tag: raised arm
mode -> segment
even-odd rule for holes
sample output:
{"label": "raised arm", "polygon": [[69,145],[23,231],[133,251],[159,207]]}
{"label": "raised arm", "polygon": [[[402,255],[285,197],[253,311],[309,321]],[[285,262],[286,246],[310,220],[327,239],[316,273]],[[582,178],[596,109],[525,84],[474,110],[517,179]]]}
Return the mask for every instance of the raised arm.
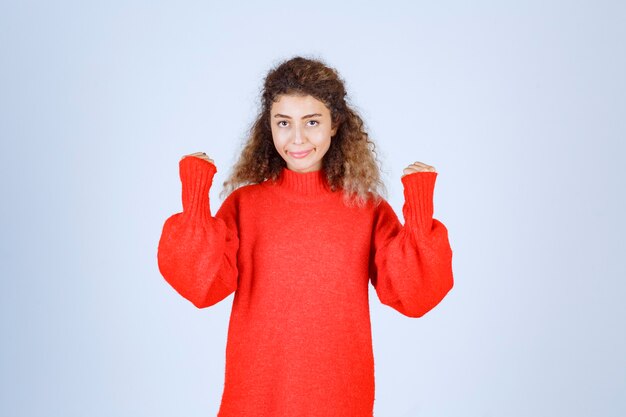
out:
{"label": "raised arm", "polygon": [[370,257],[370,278],[380,301],[409,317],[421,317],[437,305],[453,287],[452,252],[449,242],[447,230],[443,223],[433,218],[433,196],[437,172],[416,172],[402,177],[405,201],[403,208],[405,224],[401,224],[396,214],[388,202],[382,200],[376,211]]}
{"label": "raised arm", "polygon": [[236,290],[238,274],[237,265],[237,255],[239,243],[236,219],[236,206],[232,193],[222,204],[215,217],[210,216],[209,192],[214,175],[217,171],[215,165],[205,160],[188,155],[179,162],[179,169],[182,186],[182,199],[183,211],[170,216],[165,222],[158,246],[158,267],[165,280],[180,294],[199,308],[204,308],[215,304],[225,298]]}

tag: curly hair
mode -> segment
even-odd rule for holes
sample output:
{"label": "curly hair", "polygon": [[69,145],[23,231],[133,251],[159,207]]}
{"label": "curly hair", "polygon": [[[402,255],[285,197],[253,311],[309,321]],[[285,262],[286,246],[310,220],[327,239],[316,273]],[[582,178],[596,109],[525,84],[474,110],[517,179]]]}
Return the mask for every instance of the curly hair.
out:
{"label": "curly hair", "polygon": [[322,168],[332,191],[342,191],[345,204],[363,206],[370,197],[377,203],[388,194],[381,177],[375,145],[368,135],[362,119],[356,111],[347,104],[345,84],[336,70],[328,66],[322,60],[296,56],[279,64],[270,70],[266,76],[261,92],[261,109],[256,119],[252,124],[238,161],[234,165],[230,175],[223,184],[224,188],[220,194],[221,198],[242,185],[260,183],[266,180],[276,180],[286,163],[275,147],[272,136],[270,122],[271,105],[283,95],[312,96],[324,103],[330,111],[333,126],[338,128],[322,161]]}

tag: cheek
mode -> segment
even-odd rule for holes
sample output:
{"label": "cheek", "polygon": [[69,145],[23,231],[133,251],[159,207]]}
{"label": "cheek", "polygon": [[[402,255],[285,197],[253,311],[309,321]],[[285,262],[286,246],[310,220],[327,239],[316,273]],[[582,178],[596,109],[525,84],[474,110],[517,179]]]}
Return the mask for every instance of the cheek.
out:
{"label": "cheek", "polygon": [[282,152],[284,149],[287,143],[284,133],[282,135],[280,131],[273,130],[272,133],[272,137],[274,145],[278,150]]}
{"label": "cheek", "polygon": [[331,131],[329,130],[323,130],[325,131],[320,131],[316,136],[315,140],[316,144],[320,147],[327,148],[330,146],[331,138]]}

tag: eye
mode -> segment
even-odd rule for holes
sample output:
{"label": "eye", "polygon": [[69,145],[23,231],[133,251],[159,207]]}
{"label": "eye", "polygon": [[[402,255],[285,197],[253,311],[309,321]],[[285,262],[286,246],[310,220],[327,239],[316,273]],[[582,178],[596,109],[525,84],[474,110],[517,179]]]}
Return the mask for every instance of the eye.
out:
{"label": "eye", "polygon": [[280,124],[282,123],[286,123],[286,121],[284,120],[280,121],[276,124],[279,126],[285,126]]}
{"label": "eye", "polygon": [[319,125],[319,122],[315,120],[311,120],[309,121],[315,123],[315,125]]}

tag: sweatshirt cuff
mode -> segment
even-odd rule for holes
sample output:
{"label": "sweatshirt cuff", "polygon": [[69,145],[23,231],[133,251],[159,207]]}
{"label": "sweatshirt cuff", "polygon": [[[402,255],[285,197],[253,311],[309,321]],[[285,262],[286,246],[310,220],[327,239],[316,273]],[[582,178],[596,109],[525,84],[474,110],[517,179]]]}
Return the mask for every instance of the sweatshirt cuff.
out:
{"label": "sweatshirt cuff", "polygon": [[434,188],[438,172],[423,171],[421,172],[415,172],[401,177],[401,181],[404,187],[404,191],[405,203],[403,207],[403,213],[405,220],[405,224],[408,223],[410,227],[415,228],[419,231],[424,232],[430,231],[432,227],[432,221],[434,210],[433,204]]}
{"label": "sweatshirt cuff", "polygon": [[179,161],[179,172],[182,185],[182,196],[183,212],[190,215],[210,215],[209,196],[209,191],[212,184],[213,178],[217,170],[216,166],[211,162],[192,156],[188,156]]}

